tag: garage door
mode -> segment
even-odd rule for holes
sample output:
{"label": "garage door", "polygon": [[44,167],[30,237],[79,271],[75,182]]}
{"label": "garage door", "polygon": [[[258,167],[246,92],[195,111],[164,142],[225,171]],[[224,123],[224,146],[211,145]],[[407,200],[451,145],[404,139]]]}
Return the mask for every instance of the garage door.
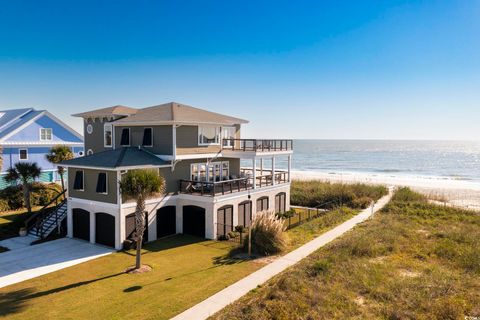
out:
{"label": "garage door", "polygon": [[73,237],[89,241],[90,239],[90,214],[88,211],[81,209],[76,208],[72,210],[73,230]]}
{"label": "garage door", "polygon": [[[136,227],[135,224],[135,213],[126,216],[126,221],[125,225],[126,231],[126,238],[130,240],[134,240]],[[143,233],[143,240],[142,242],[144,243],[148,241],[148,214],[149,213],[145,212],[145,229]]]}
{"label": "garage door", "polygon": [[176,206],[166,206],[157,210],[156,216],[157,226],[157,238],[161,238],[166,236],[176,234]]}
{"label": "garage door", "polygon": [[183,206],[183,233],[205,238],[205,209],[200,207],[194,206]]}
{"label": "garage door", "polygon": [[227,234],[228,232],[233,231],[233,206],[228,205],[230,206],[225,206],[217,210],[217,237],[222,236]]}
{"label": "garage door", "polygon": [[100,212],[95,214],[95,235],[96,243],[112,247],[116,246],[115,245],[115,217],[109,214]]}

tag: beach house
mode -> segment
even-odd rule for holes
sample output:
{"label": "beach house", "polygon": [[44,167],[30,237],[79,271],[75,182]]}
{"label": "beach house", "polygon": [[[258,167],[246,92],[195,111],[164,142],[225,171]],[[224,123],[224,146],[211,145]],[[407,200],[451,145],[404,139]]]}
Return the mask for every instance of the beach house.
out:
{"label": "beach house", "polygon": [[45,156],[49,151],[52,146],[60,144],[69,146],[72,150],[75,156],[83,156],[83,137],[78,133],[48,111],[44,110],[36,110],[32,108],[18,109],[0,111],[0,189],[7,185],[3,178],[7,170],[12,167],[18,162],[36,162],[42,169],[42,173],[39,180],[43,182],[53,182],[58,180],[57,170],[57,166],[47,161]]}
{"label": "beach house", "polygon": [[[135,227],[134,217],[135,201],[122,196],[118,181],[128,170],[147,168],[157,169],[166,182],[166,194],[146,201],[146,216],[147,226],[144,237],[150,241],[173,234],[182,233],[213,239],[226,234],[238,225],[249,226],[256,212],[269,209],[278,212],[289,210],[290,175],[293,147],[292,140],[270,139],[241,139],[242,126],[249,121],[172,102],[147,108],[136,108],[117,106],[89,111],[73,115],[83,118],[86,156],[63,162],[68,169],[67,227],[69,236],[120,249],[124,241],[132,237]],[[283,171],[278,169],[280,160]]]}

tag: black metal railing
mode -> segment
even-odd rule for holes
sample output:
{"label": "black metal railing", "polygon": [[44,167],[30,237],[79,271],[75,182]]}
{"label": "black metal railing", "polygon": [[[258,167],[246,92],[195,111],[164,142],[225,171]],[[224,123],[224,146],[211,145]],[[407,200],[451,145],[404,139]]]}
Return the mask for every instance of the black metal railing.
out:
{"label": "black metal railing", "polygon": [[[275,184],[287,183],[289,178],[288,171],[277,171],[272,175],[270,170],[266,170],[256,169],[256,186],[259,187],[269,186],[273,185],[274,177],[275,179]],[[253,169],[249,168],[241,168],[240,171],[242,175],[250,177],[253,179]]]}
{"label": "black metal railing", "polygon": [[224,149],[229,149],[235,151],[252,151],[256,152],[263,151],[261,152],[270,151],[289,151],[293,150],[293,140],[287,139],[223,139],[222,145]]}
{"label": "black metal railing", "polygon": [[[33,214],[24,222],[25,228],[29,231],[35,227],[37,228],[37,234],[40,230],[41,234],[40,235],[43,239],[43,225],[46,218],[51,214],[53,210],[57,211],[66,201],[65,195],[67,191],[66,189],[60,193],[56,196],[48,203],[37,212]],[[56,220],[58,224],[58,217],[57,215]]]}
{"label": "black metal railing", "polygon": [[180,180],[179,184],[179,189],[180,193],[193,194],[205,196],[211,196],[228,194],[253,189],[253,185],[250,178],[240,178],[234,179],[214,182],[208,181],[184,180]]}

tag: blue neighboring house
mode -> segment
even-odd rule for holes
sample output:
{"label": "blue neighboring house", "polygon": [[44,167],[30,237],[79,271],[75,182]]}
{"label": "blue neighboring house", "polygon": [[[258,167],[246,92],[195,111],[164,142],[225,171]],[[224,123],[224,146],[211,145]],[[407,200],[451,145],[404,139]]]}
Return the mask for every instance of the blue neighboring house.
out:
{"label": "blue neighboring house", "polygon": [[19,109],[0,111],[0,155],[2,160],[0,162],[0,189],[2,189],[7,185],[4,180],[3,177],[7,170],[12,167],[18,162],[36,162],[42,169],[42,174],[39,180],[43,182],[53,182],[59,180],[56,166],[46,160],[46,155],[52,146],[57,145],[68,145],[72,150],[75,157],[83,156],[84,152],[84,144],[82,135],[81,135],[52,114],[45,110],[36,110],[32,108],[27,108],[23,109]]}

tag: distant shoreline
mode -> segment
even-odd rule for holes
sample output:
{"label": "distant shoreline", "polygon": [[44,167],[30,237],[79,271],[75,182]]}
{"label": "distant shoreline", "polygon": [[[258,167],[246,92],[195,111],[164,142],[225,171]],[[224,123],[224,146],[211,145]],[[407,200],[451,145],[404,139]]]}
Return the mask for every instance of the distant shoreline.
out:
{"label": "distant shoreline", "polygon": [[466,180],[447,179],[449,178],[395,176],[384,174],[354,173],[348,172],[338,172],[304,171],[292,170],[291,174],[293,180],[319,180],[346,183],[356,183],[381,184],[391,186],[407,186],[417,191],[428,195],[436,199],[443,199],[451,205],[469,209],[480,210],[480,183]]}

